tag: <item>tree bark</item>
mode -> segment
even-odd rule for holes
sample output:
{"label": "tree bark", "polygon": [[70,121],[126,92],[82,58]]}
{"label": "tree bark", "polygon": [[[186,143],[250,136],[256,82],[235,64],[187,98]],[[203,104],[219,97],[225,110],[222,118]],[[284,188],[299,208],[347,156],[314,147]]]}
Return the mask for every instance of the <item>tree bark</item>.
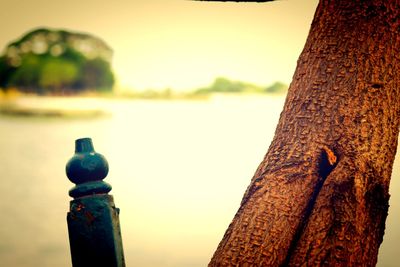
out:
{"label": "tree bark", "polygon": [[208,266],[375,266],[377,259],[378,249],[383,239],[389,196],[388,190],[394,157],[396,153],[400,115],[400,0],[361,0],[320,0],[305,47],[300,57],[273,140],[265,157],[256,172],[244,196],[239,209],[213,256]]}

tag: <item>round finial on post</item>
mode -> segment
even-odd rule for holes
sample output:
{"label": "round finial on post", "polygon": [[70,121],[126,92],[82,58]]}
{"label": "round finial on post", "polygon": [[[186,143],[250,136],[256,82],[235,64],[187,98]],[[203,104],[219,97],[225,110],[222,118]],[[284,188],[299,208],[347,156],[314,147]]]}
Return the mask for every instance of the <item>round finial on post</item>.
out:
{"label": "round finial on post", "polygon": [[91,138],[83,138],[75,140],[75,154],[68,162],[66,166],[66,172],[68,179],[77,185],[69,191],[69,195],[75,198],[87,195],[93,194],[108,193],[111,189],[110,185],[102,181],[107,176],[109,168],[108,163],[104,156],[95,152]]}

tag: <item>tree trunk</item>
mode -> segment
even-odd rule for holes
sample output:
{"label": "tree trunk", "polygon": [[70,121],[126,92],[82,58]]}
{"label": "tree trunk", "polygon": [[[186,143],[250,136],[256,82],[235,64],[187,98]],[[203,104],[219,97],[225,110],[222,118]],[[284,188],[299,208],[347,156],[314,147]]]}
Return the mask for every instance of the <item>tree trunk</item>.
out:
{"label": "tree trunk", "polygon": [[210,266],[375,266],[377,259],[378,249],[383,239],[389,196],[388,190],[394,157],[396,153],[400,115],[400,1],[372,0],[336,0],[320,0],[305,47],[300,57],[274,137],[268,152],[255,174],[244,196],[239,209],[218,247],[209,265]]}

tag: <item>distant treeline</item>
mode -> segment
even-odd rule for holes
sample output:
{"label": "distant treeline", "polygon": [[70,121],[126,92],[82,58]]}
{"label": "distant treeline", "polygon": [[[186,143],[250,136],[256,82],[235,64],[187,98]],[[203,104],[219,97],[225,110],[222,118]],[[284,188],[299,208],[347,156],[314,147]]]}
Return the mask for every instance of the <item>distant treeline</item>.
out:
{"label": "distant treeline", "polygon": [[239,81],[235,81],[221,77],[217,77],[214,81],[210,86],[198,89],[193,93],[197,94],[218,93],[283,93],[287,91],[288,87],[287,85],[281,82],[276,82],[270,86],[264,87],[245,82]]}
{"label": "distant treeline", "polygon": [[177,91],[170,88],[162,90],[149,89],[145,90],[125,90],[123,93],[119,92],[118,95],[124,97],[147,99],[177,99],[200,98],[204,98],[215,93],[238,94],[285,94],[289,86],[281,82],[276,82],[269,86],[260,86],[245,82],[231,80],[227,78],[218,77],[209,86],[187,91]]}

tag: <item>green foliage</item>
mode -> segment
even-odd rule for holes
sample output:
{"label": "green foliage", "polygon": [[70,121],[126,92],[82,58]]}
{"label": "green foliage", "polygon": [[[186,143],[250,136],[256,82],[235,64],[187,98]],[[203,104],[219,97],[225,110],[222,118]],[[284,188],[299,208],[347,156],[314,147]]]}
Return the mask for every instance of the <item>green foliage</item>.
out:
{"label": "green foliage", "polygon": [[80,78],[79,82],[89,88],[97,88],[103,91],[107,91],[111,89],[114,83],[114,77],[112,72],[111,72],[109,63],[99,58],[94,59],[86,61],[82,67],[82,75]]}
{"label": "green foliage", "polygon": [[216,78],[210,89],[215,92],[242,92],[245,88],[244,84],[240,82],[230,80],[222,77],[217,77],[219,78]]}
{"label": "green foliage", "polygon": [[0,87],[4,88],[15,87],[22,91],[44,94],[74,93],[86,90],[93,90],[110,91],[114,83],[114,78],[109,61],[112,53],[111,49],[101,40],[87,34],[73,33],[65,31],[55,31],[47,29],[37,29],[25,35],[20,39],[7,46],[4,54],[0,58]]}
{"label": "green foliage", "polygon": [[41,71],[41,56],[29,53],[23,58],[20,66],[10,73],[9,79],[5,84],[12,87],[19,87],[26,88],[26,90],[30,90],[32,88],[37,87]]}
{"label": "green foliage", "polygon": [[10,77],[15,70],[15,68],[9,65],[7,61],[6,57],[2,56],[1,58],[0,56],[0,88],[6,88],[8,84],[8,81]]}
{"label": "green foliage", "polygon": [[211,85],[207,87],[201,88],[195,91],[195,94],[223,93],[283,93],[287,91],[287,86],[279,81],[275,83],[269,87],[265,88],[249,83],[238,81],[234,81],[221,77],[217,77]]}
{"label": "green foliage", "polygon": [[275,83],[265,89],[265,92],[268,93],[282,93],[287,91],[288,87],[287,85],[281,82],[275,82]]}
{"label": "green foliage", "polygon": [[44,61],[41,66],[41,71],[39,75],[39,79],[38,84],[40,88],[45,88],[49,89],[54,92],[56,92],[62,88],[72,88],[78,77],[79,71],[78,66],[71,61],[60,58],[51,58]]}

